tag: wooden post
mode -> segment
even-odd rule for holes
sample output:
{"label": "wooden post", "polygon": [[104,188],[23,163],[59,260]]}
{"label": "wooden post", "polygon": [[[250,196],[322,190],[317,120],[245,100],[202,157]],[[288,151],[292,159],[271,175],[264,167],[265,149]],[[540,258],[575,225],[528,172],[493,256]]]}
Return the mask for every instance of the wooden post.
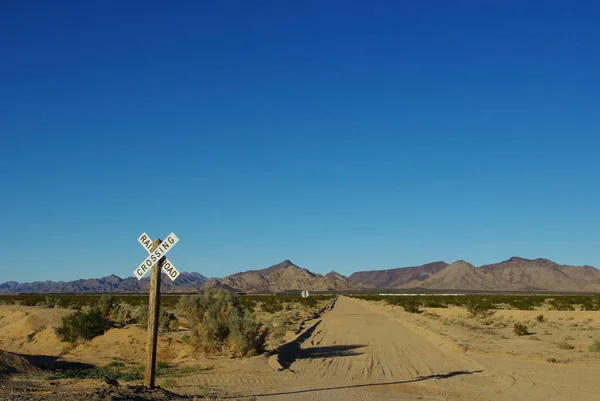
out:
{"label": "wooden post", "polygon": [[[151,273],[150,294],[149,298],[148,321],[147,352],[147,361],[145,369],[144,386],[148,388],[155,388],[156,360],[160,309],[160,290],[162,266],[165,258],[163,256],[153,268]],[[159,238],[153,241],[152,251],[156,250],[162,241]]]}

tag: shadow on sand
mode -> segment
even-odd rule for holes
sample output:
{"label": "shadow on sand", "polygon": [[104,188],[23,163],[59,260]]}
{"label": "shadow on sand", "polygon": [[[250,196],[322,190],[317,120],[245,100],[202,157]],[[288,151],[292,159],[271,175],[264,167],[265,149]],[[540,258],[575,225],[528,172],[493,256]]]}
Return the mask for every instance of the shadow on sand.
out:
{"label": "shadow on sand", "polygon": [[249,397],[257,397],[261,396],[265,397],[270,396],[275,396],[299,394],[326,391],[345,389],[360,388],[384,386],[412,383],[434,379],[445,379],[461,375],[469,375],[483,372],[483,370],[479,370],[475,371],[455,371],[444,374],[439,374],[424,376],[420,376],[410,380],[364,384],[353,385],[332,387],[310,389],[275,393],[267,393],[250,395]]}
{"label": "shadow on sand", "polygon": [[296,360],[301,359],[328,358],[362,355],[362,352],[355,351],[366,345],[341,345],[318,347],[312,347],[304,349],[300,347],[307,339],[311,337],[314,332],[321,322],[320,319],[294,341],[284,344],[275,351],[277,355],[278,361],[284,369],[288,369]]}
{"label": "shadow on sand", "polygon": [[31,365],[42,369],[59,370],[83,370],[90,369],[94,367],[94,365],[84,363],[65,361],[59,359],[61,358],[54,356],[38,355],[16,354],[27,360]]}

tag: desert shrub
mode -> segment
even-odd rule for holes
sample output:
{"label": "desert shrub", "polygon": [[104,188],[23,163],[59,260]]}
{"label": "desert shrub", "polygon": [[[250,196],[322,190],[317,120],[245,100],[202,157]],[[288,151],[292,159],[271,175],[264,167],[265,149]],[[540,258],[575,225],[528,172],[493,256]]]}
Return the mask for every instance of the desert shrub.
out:
{"label": "desert shrub", "polygon": [[487,317],[491,316],[496,312],[489,310],[493,307],[489,302],[481,301],[473,301],[469,302],[466,306],[467,312],[474,317]]}
{"label": "desert shrub", "polygon": [[496,320],[492,317],[489,317],[485,318],[480,318],[479,322],[486,326],[489,326],[495,323]]}
{"label": "desert shrub", "polygon": [[256,321],[255,315],[246,309],[231,309],[228,320],[229,334],[226,340],[226,347],[229,355],[235,357],[252,356],[263,353],[268,331],[263,325]]}
{"label": "desert shrub", "polygon": [[536,317],[537,322],[542,323],[545,321],[543,314],[541,314],[537,316]]}
{"label": "desert shrub", "polygon": [[591,311],[596,310],[596,306],[594,303],[592,299],[587,299],[583,301],[581,305],[582,310],[587,311]]}
{"label": "desert shrub", "polygon": [[208,353],[224,352],[236,357],[252,355],[263,351],[268,331],[263,325],[256,322],[254,314],[247,308],[240,303],[239,296],[223,291],[207,291],[206,293],[193,296],[182,296],[177,309],[182,319],[186,320],[191,331],[190,342],[193,347]]}
{"label": "desert shrub", "polygon": [[106,321],[97,308],[93,308],[87,312],[78,311],[68,316],[63,317],[61,326],[56,329],[56,333],[60,340],[60,341],[74,343],[81,340],[90,340],[104,333],[108,326]]}
{"label": "desert shrub", "polygon": [[503,319],[498,319],[493,323],[493,327],[497,329],[500,329],[505,328],[509,326],[508,322]]}
{"label": "desert shrub", "polygon": [[430,299],[426,299],[428,300],[424,300],[423,305],[424,307],[429,308],[447,308],[448,306],[447,304],[442,301],[444,300]]}
{"label": "desert shrub", "polygon": [[229,334],[228,317],[231,308],[241,307],[235,303],[232,294],[219,293],[215,294],[211,292],[193,297],[183,297],[180,301],[180,315],[185,318],[190,326],[191,334],[190,339],[192,346],[205,352],[210,353],[220,352],[226,339]]}
{"label": "desert shrub", "polygon": [[275,326],[271,324],[270,329],[270,335],[272,340],[278,345],[282,343],[284,339],[285,335],[288,330],[288,328],[289,322],[280,322],[279,324]]}
{"label": "desert shrub", "polygon": [[143,377],[143,372],[141,367],[132,367],[128,368],[123,365],[125,364],[114,364],[110,364],[102,367],[97,366],[86,368],[81,368],[60,370],[56,370],[54,375],[50,377],[51,380],[60,379],[104,379],[124,381],[132,381],[141,380]]}
{"label": "desert shrub", "polygon": [[[159,332],[165,333],[166,332],[175,331],[178,326],[177,317],[173,313],[169,313],[162,308],[161,307],[159,317]],[[149,311],[149,307],[146,305],[142,305],[138,310],[138,312],[136,316],[136,320],[140,327],[146,329],[148,328]]]}
{"label": "desert shrub", "polygon": [[284,310],[284,305],[278,297],[272,296],[270,297],[265,297],[265,299],[261,301],[261,309],[266,312],[269,313],[273,314]]}
{"label": "desert shrub", "polygon": [[34,299],[30,299],[26,298],[21,300],[20,301],[20,305],[25,306],[34,306],[38,305],[39,302]]}
{"label": "desert shrub", "polygon": [[113,320],[122,324],[127,324],[133,322],[134,318],[133,309],[129,304],[121,303],[113,306],[110,315]]}
{"label": "desert shrub", "polygon": [[526,325],[519,323],[515,323],[513,327],[513,329],[514,333],[518,336],[523,336],[528,334],[528,328]]}
{"label": "desert shrub", "polygon": [[259,302],[254,298],[249,297],[251,296],[242,296],[244,297],[239,297],[239,300],[240,304],[252,312],[254,312],[257,304]]}
{"label": "desert shrub", "polygon": [[592,352],[600,352],[600,340],[595,340],[593,344],[591,346],[590,344],[589,351]]}
{"label": "desert shrub", "polygon": [[138,308],[138,309],[137,313],[135,317],[136,321],[140,327],[140,328],[147,329],[148,325],[148,317],[149,309],[148,305],[143,305]]}
{"label": "desert shrub", "polygon": [[116,304],[115,299],[112,295],[106,294],[102,294],[100,298],[97,303],[98,310],[99,310],[102,316],[106,317],[110,317],[112,311]]}
{"label": "desert shrub", "polygon": [[404,303],[403,307],[406,312],[413,313],[419,313],[420,311],[419,307],[421,306],[416,302],[407,302],[405,303]]}
{"label": "desert shrub", "polygon": [[561,298],[553,299],[549,300],[549,304],[553,310],[562,311],[573,311],[575,310],[574,305],[570,303],[570,299],[566,298]]}
{"label": "desert shrub", "polygon": [[423,316],[424,316],[432,318],[438,318],[442,317],[438,314],[434,312],[425,311],[423,312]]}
{"label": "desert shrub", "polygon": [[50,296],[46,296],[44,302],[43,301],[43,306],[45,306],[49,308],[54,308],[56,303],[56,299],[54,297]]}
{"label": "desert shrub", "polygon": [[557,343],[557,347],[561,349],[570,350],[575,348],[574,346],[565,340],[564,340]]}

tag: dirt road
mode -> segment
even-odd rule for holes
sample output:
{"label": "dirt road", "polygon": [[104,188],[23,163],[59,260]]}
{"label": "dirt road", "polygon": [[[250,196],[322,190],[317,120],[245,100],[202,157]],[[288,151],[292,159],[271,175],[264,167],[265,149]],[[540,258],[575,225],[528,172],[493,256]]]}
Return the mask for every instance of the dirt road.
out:
{"label": "dirt road", "polygon": [[[600,398],[599,369],[577,366],[561,366],[466,353],[459,347],[400,318],[392,317],[379,306],[341,296],[333,309],[311,325],[296,342],[283,347],[279,360],[286,371],[275,373],[239,375],[238,389],[246,388],[249,395],[256,395],[258,399],[275,400],[401,400],[559,400],[588,401]],[[225,385],[228,379],[220,376],[221,384]]]}

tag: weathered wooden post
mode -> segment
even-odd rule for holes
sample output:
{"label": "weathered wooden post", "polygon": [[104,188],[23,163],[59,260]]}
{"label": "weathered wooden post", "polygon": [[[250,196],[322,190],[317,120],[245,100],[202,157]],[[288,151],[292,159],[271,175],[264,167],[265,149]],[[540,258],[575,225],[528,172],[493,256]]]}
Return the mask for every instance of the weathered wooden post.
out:
{"label": "weathered wooden post", "polygon": [[[163,256],[153,268],[151,274],[149,301],[148,315],[147,354],[147,359],[144,378],[144,386],[148,388],[155,388],[156,361],[158,334],[160,311],[160,295],[161,273],[163,263],[165,258]],[[153,241],[151,252],[155,251],[162,242],[159,238]]]}

